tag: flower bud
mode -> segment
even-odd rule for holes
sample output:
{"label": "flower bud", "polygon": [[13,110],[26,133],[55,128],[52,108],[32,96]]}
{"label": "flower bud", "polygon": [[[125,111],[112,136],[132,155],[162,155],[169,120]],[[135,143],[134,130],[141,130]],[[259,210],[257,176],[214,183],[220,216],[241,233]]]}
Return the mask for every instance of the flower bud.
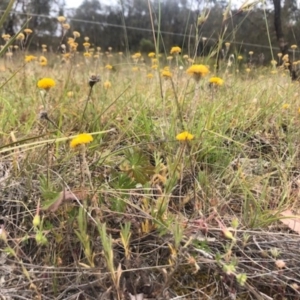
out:
{"label": "flower bud", "polygon": [[41,219],[40,221],[40,215],[36,214],[33,220],[33,222],[32,222],[34,227],[38,227],[40,224]]}

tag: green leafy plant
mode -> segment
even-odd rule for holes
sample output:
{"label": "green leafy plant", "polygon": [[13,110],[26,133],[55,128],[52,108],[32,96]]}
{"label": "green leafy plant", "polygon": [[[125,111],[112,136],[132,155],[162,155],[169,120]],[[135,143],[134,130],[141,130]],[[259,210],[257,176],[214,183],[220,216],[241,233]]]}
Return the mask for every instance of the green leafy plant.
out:
{"label": "green leafy plant", "polygon": [[90,237],[88,233],[87,222],[87,218],[86,211],[84,207],[80,207],[78,213],[77,219],[79,230],[75,230],[75,232],[77,236],[83,247],[85,256],[89,263],[89,267],[94,267],[94,256],[95,256],[93,251],[92,248]]}
{"label": "green leafy plant", "polygon": [[129,149],[124,152],[125,159],[121,166],[121,170],[126,173],[129,177],[133,179],[138,183],[144,184],[150,180],[151,175],[153,175],[155,170],[155,168],[150,162],[149,157],[148,157],[141,151],[139,150]]}

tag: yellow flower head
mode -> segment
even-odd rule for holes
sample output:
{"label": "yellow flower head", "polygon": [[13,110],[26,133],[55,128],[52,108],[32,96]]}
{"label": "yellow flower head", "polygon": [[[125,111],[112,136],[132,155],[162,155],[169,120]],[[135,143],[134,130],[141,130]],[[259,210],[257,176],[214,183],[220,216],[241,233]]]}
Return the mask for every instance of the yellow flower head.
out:
{"label": "yellow flower head", "polygon": [[297,50],[297,45],[291,45],[291,49],[295,50],[296,48]]}
{"label": "yellow flower head", "polygon": [[73,31],[73,34],[74,38],[79,38],[80,37],[80,33],[77,31]]}
{"label": "yellow flower head", "polygon": [[110,65],[108,63],[105,67],[106,69],[111,70],[114,68]]}
{"label": "yellow flower head", "polygon": [[219,86],[223,85],[224,81],[224,80],[218,77],[211,77],[209,80],[209,82],[210,84],[215,86]]}
{"label": "yellow flower head", "polygon": [[28,35],[32,33],[32,30],[28,28],[27,28],[23,30],[25,31],[24,32]]}
{"label": "yellow flower head", "polygon": [[150,52],[149,54],[148,52],[148,57],[153,58],[155,57],[155,53],[154,52]]}
{"label": "yellow flower head", "polygon": [[147,75],[147,79],[148,78],[150,79],[154,77],[152,73],[148,73]]}
{"label": "yellow flower head", "polygon": [[67,42],[69,45],[73,43],[74,43],[74,38],[70,37],[69,37]]}
{"label": "yellow flower head", "polygon": [[25,62],[30,62],[37,59],[37,57],[32,55],[26,55],[25,58]]}
{"label": "yellow flower head", "polygon": [[111,88],[111,82],[109,81],[105,81],[103,84],[104,88],[107,89]]}
{"label": "yellow flower head", "polygon": [[141,54],[142,53],[138,52],[133,55],[132,56],[133,59],[137,59],[141,58]]}
{"label": "yellow flower head", "polygon": [[55,86],[55,81],[51,78],[42,78],[42,79],[38,81],[37,85],[38,87],[47,91],[51,88]]}
{"label": "yellow flower head", "polygon": [[41,66],[46,66],[47,64],[47,58],[43,56],[40,56],[39,61]]}
{"label": "yellow flower head", "polygon": [[271,60],[271,65],[275,67],[277,65],[277,61],[274,59]]}
{"label": "yellow flower head", "polygon": [[236,58],[239,60],[243,60],[243,56],[240,55]]}
{"label": "yellow flower head", "polygon": [[67,97],[72,98],[74,95],[73,91],[69,91],[68,93],[67,91]]}
{"label": "yellow flower head", "polygon": [[91,53],[87,52],[86,51],[83,55],[85,56],[83,57],[91,57]]}
{"label": "yellow flower head", "polygon": [[69,30],[70,29],[70,25],[66,23],[65,22],[62,26],[64,30]]}
{"label": "yellow flower head", "polygon": [[282,105],[282,109],[284,109],[284,110],[289,108],[290,106],[290,105],[286,103]]}
{"label": "yellow flower head", "polygon": [[168,70],[164,70],[161,72],[161,76],[167,79],[170,78],[172,78],[172,73]]}
{"label": "yellow flower head", "polygon": [[192,140],[194,137],[194,135],[193,135],[187,131],[186,131],[179,133],[176,137],[176,139],[179,141],[183,141]]}
{"label": "yellow flower head", "polygon": [[59,23],[64,23],[66,20],[67,19],[63,16],[58,16],[57,19]]}
{"label": "yellow flower head", "polygon": [[70,50],[75,52],[77,50],[78,44],[79,43],[74,42],[69,44],[70,46]]}
{"label": "yellow flower head", "polygon": [[191,75],[193,75],[196,80],[200,80],[200,78],[205,76],[209,73],[209,69],[204,65],[200,64],[195,64],[188,68],[187,73]]}
{"label": "yellow flower head", "polygon": [[9,40],[11,36],[8,34],[3,34],[2,37],[5,41],[8,41]]}
{"label": "yellow flower head", "polygon": [[25,39],[25,35],[23,33],[19,33],[16,38],[17,40],[21,40],[21,41]]}
{"label": "yellow flower head", "polygon": [[251,56],[255,53],[253,51],[249,51],[249,55]]}
{"label": "yellow flower head", "polygon": [[87,144],[93,141],[93,139],[92,135],[91,135],[87,133],[84,133],[80,134],[71,140],[70,145],[71,148],[74,148],[78,146],[78,145]]}
{"label": "yellow flower head", "polygon": [[175,46],[171,48],[170,54],[177,54],[181,53],[181,48],[177,46]]}

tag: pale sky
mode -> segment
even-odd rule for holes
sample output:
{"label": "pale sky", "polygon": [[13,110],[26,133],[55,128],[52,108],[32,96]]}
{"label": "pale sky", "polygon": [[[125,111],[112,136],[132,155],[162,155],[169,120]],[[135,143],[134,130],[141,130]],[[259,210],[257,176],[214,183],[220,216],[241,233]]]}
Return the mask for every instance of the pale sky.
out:
{"label": "pale sky", "polygon": [[80,6],[83,1],[84,0],[65,0],[66,6],[68,8],[75,8],[79,6]]}
{"label": "pale sky", "polygon": [[[83,0],[65,0],[66,6],[68,8],[76,8],[82,4]],[[103,3],[108,4],[113,2],[114,3],[118,2],[115,0],[99,0],[100,3]],[[233,3],[238,6],[243,4],[246,0],[234,0]],[[143,0],[141,1],[145,1],[147,0]]]}
{"label": "pale sky", "polygon": [[[66,8],[76,8],[80,6],[84,0],[65,0],[66,6]],[[116,3],[116,1],[114,0],[99,0],[99,2],[105,4]]]}

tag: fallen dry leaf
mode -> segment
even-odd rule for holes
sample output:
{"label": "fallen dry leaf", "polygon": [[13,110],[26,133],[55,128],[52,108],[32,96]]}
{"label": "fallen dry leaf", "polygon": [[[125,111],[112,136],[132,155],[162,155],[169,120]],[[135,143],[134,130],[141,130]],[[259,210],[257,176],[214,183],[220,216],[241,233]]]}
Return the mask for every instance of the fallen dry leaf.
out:
{"label": "fallen dry leaf", "polygon": [[299,215],[295,215],[291,210],[287,210],[285,211],[280,213],[280,216],[284,217],[280,219],[281,222],[286,225],[292,230],[299,234],[300,234],[300,217]]}
{"label": "fallen dry leaf", "polygon": [[52,212],[55,212],[64,201],[73,201],[79,199],[73,192],[69,191],[62,191],[54,202],[48,207],[45,210]]}
{"label": "fallen dry leaf", "polygon": [[81,190],[73,191],[64,191],[60,192],[58,196],[51,204],[46,207],[43,208],[43,210],[51,212],[55,212],[63,202],[68,201],[73,201],[82,200],[87,198],[89,194],[88,195],[88,190],[82,189]]}

